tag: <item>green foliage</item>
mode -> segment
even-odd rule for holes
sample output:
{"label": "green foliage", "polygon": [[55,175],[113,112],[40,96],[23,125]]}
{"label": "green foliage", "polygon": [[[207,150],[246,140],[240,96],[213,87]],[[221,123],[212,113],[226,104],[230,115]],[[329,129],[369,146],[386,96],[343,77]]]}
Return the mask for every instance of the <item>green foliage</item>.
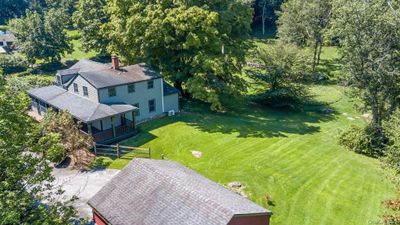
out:
{"label": "green foliage", "polygon": [[400,13],[398,4],[390,4],[385,0],[366,1],[362,0],[346,1],[348,0],[335,0],[333,6],[334,15],[331,32],[333,36],[338,37],[341,53],[343,57],[344,70],[347,74],[348,83],[357,90],[360,97],[365,107],[365,111],[370,110],[372,113],[372,126],[375,133],[382,133],[382,121],[390,117],[390,115],[399,105],[398,97],[400,93],[400,89],[398,85],[400,82],[400,20],[397,18]]}
{"label": "green foliage", "polygon": [[307,21],[305,20],[307,12],[306,11],[306,7],[304,7],[304,2],[299,0],[295,0],[291,1],[287,1],[282,5],[281,10],[279,14],[279,18],[277,22],[278,26],[278,35],[279,39],[286,43],[294,43],[299,46],[306,46],[308,37],[307,34],[307,30],[306,25]]}
{"label": "green foliage", "polygon": [[244,89],[242,80],[234,74],[239,73],[245,61],[245,55],[249,45],[244,41],[249,32],[252,15],[252,10],[250,5],[237,0],[214,0],[210,1],[198,0],[188,2],[168,0],[162,2],[154,0],[144,2],[137,0],[125,0],[121,1],[110,1],[109,8],[112,16],[106,32],[110,34],[111,45],[110,52],[117,53],[128,63],[138,62],[143,60],[151,66],[160,70],[165,77],[173,82],[175,87],[179,89],[184,97],[190,96],[211,103],[211,107],[215,109],[221,109],[220,93],[232,94],[238,93]]}
{"label": "green foliage", "polygon": [[16,43],[20,50],[27,58],[29,62],[33,64],[36,60],[55,61],[59,61],[64,53],[72,50],[68,40],[65,30],[68,18],[62,10],[51,9],[41,14],[41,13],[29,11],[26,16],[18,19],[14,19],[9,22],[10,29],[16,37],[17,41]]}
{"label": "green foliage", "polygon": [[9,74],[19,72],[25,71],[29,65],[28,61],[27,61],[26,57],[23,56],[19,54],[10,54],[12,55],[6,54],[0,54],[0,67],[3,68],[5,74]]}
{"label": "green foliage", "polygon": [[279,43],[278,44],[259,49],[256,60],[260,63],[256,72],[252,71],[251,72],[253,79],[266,85],[268,91],[262,97],[265,104],[272,105],[286,105],[302,101],[302,99],[306,98],[307,92],[307,88],[302,83],[310,79],[310,75],[308,65],[308,60],[303,51],[294,45]]}
{"label": "green foliage", "polygon": [[63,145],[60,144],[61,138],[60,134],[54,133],[48,133],[47,135],[40,138],[38,142],[38,148],[40,148],[39,152],[40,151],[43,152],[46,158],[52,162],[57,163],[61,162],[65,157],[66,153]]}
{"label": "green foliage", "polygon": [[11,93],[16,94],[23,93],[28,90],[32,88],[37,88],[47,86],[52,84],[52,81],[46,77],[45,77],[38,75],[32,75],[28,76],[22,76],[24,77],[14,76],[10,77],[7,81],[7,88],[10,92]]}
{"label": "green foliage", "polygon": [[2,0],[1,3],[1,10],[2,10],[0,14],[0,24],[5,24],[10,19],[22,16],[25,12],[25,11],[28,7],[29,6],[28,1],[24,0]]}
{"label": "green foliage", "polygon": [[369,125],[365,127],[361,127],[352,125],[348,130],[341,132],[338,138],[339,144],[340,144],[348,149],[357,153],[362,154],[369,156],[376,157],[384,155],[384,145],[387,141],[387,138],[380,133],[376,133],[373,128]]}
{"label": "green foliage", "polygon": [[389,168],[393,169],[397,172],[396,173],[400,174],[400,110],[397,110],[391,117],[388,121],[385,121],[383,125],[385,134],[387,135],[390,141],[386,148],[386,154],[384,158],[383,156],[383,161]]}
{"label": "green foliage", "polygon": [[77,9],[74,14],[73,19],[75,24],[78,29],[81,36],[82,47],[85,52],[87,52],[91,50],[98,51],[103,54],[107,52],[107,48],[109,41],[104,33],[103,28],[104,24],[109,21],[109,16],[106,11],[107,1],[105,0],[79,0],[77,5]]}
{"label": "green foliage", "polygon": [[72,116],[68,111],[64,111],[56,112],[49,110],[46,114],[41,124],[41,133],[48,134],[54,133],[58,134],[61,139],[59,140],[61,145],[65,148],[65,155],[72,157],[75,160],[76,166],[86,166],[84,164],[86,159],[80,158],[81,154],[89,152],[92,147],[93,143],[92,137],[82,133],[79,128],[80,128],[80,124],[75,122]]}
{"label": "green foliage", "polygon": [[106,157],[96,157],[96,159],[91,162],[89,166],[90,169],[104,169],[108,167],[113,161],[110,159]]}
{"label": "green foliage", "polygon": [[284,43],[294,43],[300,46],[312,46],[314,50],[313,56],[313,71],[315,71],[316,65],[318,65],[320,61],[320,57],[324,40],[324,36],[328,28],[331,15],[331,4],[332,0],[292,0],[284,3],[280,12],[278,22],[278,36]]}
{"label": "green foliage", "polygon": [[47,8],[62,9],[68,16],[72,16],[75,10],[75,5],[77,4],[78,0],[46,0],[46,2]]}
{"label": "green foliage", "polygon": [[41,156],[40,152],[34,151],[38,148],[38,144],[35,140],[35,129],[31,119],[24,113],[29,104],[25,95],[11,95],[4,86],[4,82],[1,82],[0,87],[0,170],[0,224],[20,225],[21,224],[52,224],[56,225],[71,224],[70,218],[75,215],[75,211],[70,201],[64,202],[59,201],[62,192],[53,190],[50,182],[54,180],[50,173],[52,169],[45,158]]}

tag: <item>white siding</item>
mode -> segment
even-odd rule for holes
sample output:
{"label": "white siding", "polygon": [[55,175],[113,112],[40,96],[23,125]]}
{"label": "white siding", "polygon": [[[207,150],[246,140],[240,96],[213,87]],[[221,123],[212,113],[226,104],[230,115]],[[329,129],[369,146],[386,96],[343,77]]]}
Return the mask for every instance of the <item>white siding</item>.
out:
{"label": "white siding", "polygon": [[173,111],[178,112],[179,110],[179,98],[178,93],[170,95],[164,97],[165,112],[167,112],[171,110],[175,110]]}
{"label": "white siding", "polygon": [[[97,89],[94,87],[88,82],[80,76],[78,75],[73,82],[69,85],[68,90],[69,92],[77,94],[83,97],[88,98],[92,101],[94,102],[98,102],[98,96]],[[84,96],[83,93],[83,86],[85,86],[88,88],[88,92],[89,96]],[[75,93],[74,90],[74,84],[75,82],[78,86],[79,93]]]}
{"label": "white siding", "polygon": [[[161,90],[162,80],[157,78],[154,82],[154,86],[151,90],[147,88],[147,81],[135,83],[135,92],[131,93],[128,93],[128,85],[123,85],[115,87],[116,89],[116,96],[112,97],[108,97],[108,88],[99,89],[99,98],[101,103],[109,104],[112,103],[122,103],[129,104],[133,105],[139,103],[140,116],[136,117],[136,121],[139,121],[151,118],[162,114],[162,105],[161,97],[162,95]],[[154,112],[149,112],[149,100],[153,100],[151,99],[155,99],[156,109]]]}

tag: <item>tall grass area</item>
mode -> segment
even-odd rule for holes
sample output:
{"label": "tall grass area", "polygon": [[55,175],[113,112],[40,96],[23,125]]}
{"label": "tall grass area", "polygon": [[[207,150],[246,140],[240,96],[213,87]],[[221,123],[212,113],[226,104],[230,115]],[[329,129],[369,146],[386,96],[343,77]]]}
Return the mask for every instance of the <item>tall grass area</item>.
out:
{"label": "tall grass area", "polygon": [[[339,132],[354,124],[362,124],[367,122],[353,107],[354,103],[346,94],[346,88],[335,84],[309,85],[313,98],[322,104],[305,106],[302,110],[285,112],[265,108],[249,101],[246,96],[227,99],[228,107],[226,114],[211,112],[208,106],[195,101],[182,103],[182,112],[175,116],[152,121],[140,126],[141,132],[136,136],[121,143],[125,145],[151,147],[154,159],[164,158],[182,163],[209,178],[221,184],[225,184],[232,181],[239,181],[246,185],[251,200],[273,211],[272,225],[313,225],[317,224],[352,225],[378,224],[383,211],[381,201],[395,196],[395,188],[379,165],[379,161],[350,152],[338,145],[336,138]],[[110,168],[122,169],[133,158],[129,154],[112,162]],[[324,48],[323,59],[334,63],[339,56],[334,48]],[[321,109],[328,106],[335,111],[330,114],[321,113]],[[191,151],[201,151],[203,155],[200,159],[193,156]],[[269,196],[273,199],[268,203],[265,196]],[[327,66],[322,65],[320,69],[332,68]],[[339,73],[337,68],[330,72]]]}

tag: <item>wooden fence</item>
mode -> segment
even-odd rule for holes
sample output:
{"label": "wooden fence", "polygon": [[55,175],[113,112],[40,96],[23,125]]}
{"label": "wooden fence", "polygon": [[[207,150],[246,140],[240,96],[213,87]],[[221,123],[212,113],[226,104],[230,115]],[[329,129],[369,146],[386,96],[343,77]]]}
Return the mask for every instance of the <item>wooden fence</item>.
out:
{"label": "wooden fence", "polygon": [[123,155],[125,159],[125,156],[133,158],[137,157],[140,158],[151,158],[151,149],[149,148],[143,148],[127,146],[123,146],[118,144],[114,145],[108,145],[98,144],[94,143],[94,151],[95,155],[101,155],[119,158],[121,158]]}

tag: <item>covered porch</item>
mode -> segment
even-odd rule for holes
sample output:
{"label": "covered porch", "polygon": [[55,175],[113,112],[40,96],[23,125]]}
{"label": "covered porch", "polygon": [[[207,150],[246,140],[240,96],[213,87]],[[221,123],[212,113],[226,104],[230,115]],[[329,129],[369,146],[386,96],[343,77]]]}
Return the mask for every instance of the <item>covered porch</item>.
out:
{"label": "covered porch", "polygon": [[94,121],[86,122],[88,123],[82,123],[81,131],[85,133],[92,136],[94,142],[103,144],[107,144],[121,140],[127,138],[137,133],[136,128],[134,111],[125,113],[109,117]]}
{"label": "covered porch", "polygon": [[107,144],[118,141],[136,134],[135,116],[135,112],[138,108],[128,104],[105,104],[93,102],[88,99],[68,92],[62,88],[54,85],[41,88],[29,90],[28,93],[31,99],[31,111],[40,116],[44,116],[50,107],[55,111],[69,111],[76,122],[80,121],[83,127],[80,128],[82,132],[92,136],[95,142],[103,144]]}

